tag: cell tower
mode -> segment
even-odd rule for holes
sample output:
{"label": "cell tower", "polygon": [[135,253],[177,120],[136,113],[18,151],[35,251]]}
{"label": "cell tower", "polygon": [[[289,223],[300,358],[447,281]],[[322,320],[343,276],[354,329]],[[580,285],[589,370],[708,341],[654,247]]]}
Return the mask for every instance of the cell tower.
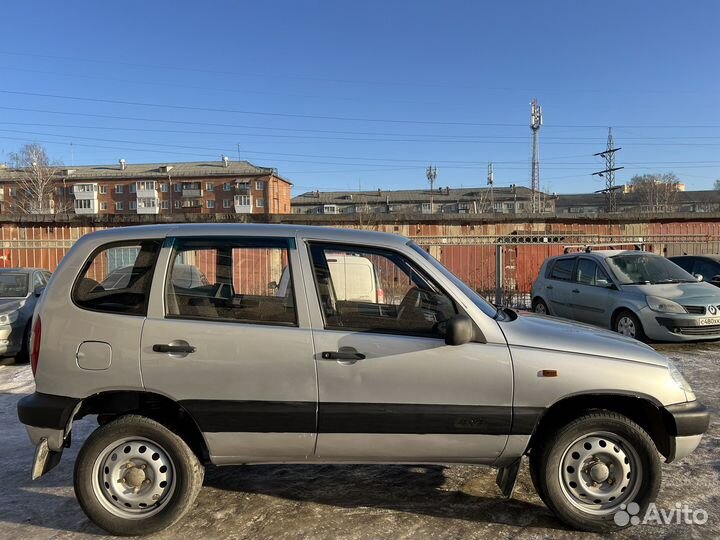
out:
{"label": "cell tower", "polygon": [[593,155],[604,158],[605,162],[605,169],[592,174],[605,178],[606,186],[604,192],[606,196],[608,212],[617,212],[617,191],[615,185],[615,171],[623,169],[625,167],[615,167],[615,153],[622,147],[615,147],[611,127],[608,127],[608,133],[607,146],[605,151]]}
{"label": "cell tower", "polygon": [[494,167],[492,162],[488,162],[488,166],[487,185],[489,186],[490,196],[491,211],[493,212],[495,211],[494,198]]}
{"label": "cell tower", "polygon": [[431,213],[435,212],[434,211],[434,206],[433,202],[434,194],[434,184],[436,180],[437,176],[437,167],[433,166],[428,166],[426,169],[426,177],[430,185],[430,190],[431,198],[430,196]]}
{"label": "cell tower", "polygon": [[532,202],[532,213],[536,213],[539,209],[538,201],[540,188],[539,148],[539,131],[543,123],[542,108],[539,104],[536,98],[531,102],[531,121],[530,125],[533,135],[531,180]]}

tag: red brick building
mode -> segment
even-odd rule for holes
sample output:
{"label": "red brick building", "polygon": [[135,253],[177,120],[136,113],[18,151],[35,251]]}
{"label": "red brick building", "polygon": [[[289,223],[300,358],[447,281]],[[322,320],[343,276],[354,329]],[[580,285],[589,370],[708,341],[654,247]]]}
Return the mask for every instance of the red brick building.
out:
{"label": "red brick building", "polygon": [[[73,213],[78,215],[199,213],[204,214],[237,213],[250,214],[287,214],[291,212],[291,183],[277,174],[274,169],[255,166],[245,161],[234,162],[226,158],[221,161],[141,164],[129,164],[122,160],[116,165],[60,167],[56,171],[51,205],[56,213]],[[18,184],[22,171],[0,167],[0,201],[3,213],[26,213],[18,208],[22,199]]]}

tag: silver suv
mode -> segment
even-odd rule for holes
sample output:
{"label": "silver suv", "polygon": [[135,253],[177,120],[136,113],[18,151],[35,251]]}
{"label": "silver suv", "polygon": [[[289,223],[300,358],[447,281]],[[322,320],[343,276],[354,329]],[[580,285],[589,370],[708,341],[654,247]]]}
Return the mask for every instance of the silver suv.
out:
{"label": "silver suv", "polygon": [[720,338],[720,289],[708,283],[702,282],[673,262],[659,255],[641,251],[604,250],[570,254],[546,259],[532,288],[532,307],[536,313],[553,315],[609,328],[627,336],[642,340],[646,338],[665,341],[685,341]]}
{"label": "silver suv", "polygon": [[[612,517],[621,505],[634,501],[644,508],[656,498],[660,485],[660,455],[670,462],[694,451],[708,425],[708,414],[673,364],[642,343],[608,332],[492,307],[413,242],[399,236],[370,232],[281,225],[187,225],[118,228],[90,234],[78,241],[59,266],[40,301],[33,320],[31,362],[38,391],[20,400],[18,412],[36,449],[32,475],[35,479],[56,465],[69,441],[74,420],[96,414],[99,426],[85,442],[75,463],[74,482],[77,499],[90,519],[112,534],[144,535],[172,525],[188,511],[202,486],[204,464],[227,465],[261,463],[470,463],[497,467],[500,491],[510,497],[523,456],[529,455],[531,477],[543,501],[566,523],[580,529],[602,531],[618,528]],[[345,275],[329,262],[342,257],[358,257],[358,268],[371,266],[383,294],[362,295],[355,282],[352,295]],[[176,271],[187,275],[189,264],[205,279],[176,280]],[[106,277],[126,267],[121,280]],[[289,271],[287,287],[276,286]]]}

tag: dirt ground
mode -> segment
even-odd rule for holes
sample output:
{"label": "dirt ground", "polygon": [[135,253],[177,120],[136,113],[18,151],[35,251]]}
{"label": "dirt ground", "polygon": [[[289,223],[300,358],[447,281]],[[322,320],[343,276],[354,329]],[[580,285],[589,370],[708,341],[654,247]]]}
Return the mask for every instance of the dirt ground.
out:
{"label": "dirt ground", "polygon": [[[294,539],[303,538],[343,539],[462,538],[494,539],[509,538],[600,538],[570,531],[554,518],[534,492],[525,466],[512,501],[501,500],[492,469],[467,466],[249,466],[224,468],[208,468],[204,486],[193,509],[178,525],[152,538]],[[76,423],[72,447],[65,451],[61,465],[38,481],[30,481],[30,467],[33,451],[23,427],[17,420],[16,403],[21,396],[34,390],[28,366],[0,365],[0,439],[4,443],[0,456],[0,539],[52,538],[57,539],[84,539],[104,536],[103,532],[88,521],[73,496],[72,467],[80,444],[96,425],[92,418]],[[712,411],[711,427],[698,450],[689,457],[664,467],[663,486],[657,503],[659,508],[671,509],[678,503],[708,512],[709,520],[703,525],[641,525],[616,534],[614,538],[720,538],[720,344],[663,345],[656,348],[676,361],[700,398]]]}

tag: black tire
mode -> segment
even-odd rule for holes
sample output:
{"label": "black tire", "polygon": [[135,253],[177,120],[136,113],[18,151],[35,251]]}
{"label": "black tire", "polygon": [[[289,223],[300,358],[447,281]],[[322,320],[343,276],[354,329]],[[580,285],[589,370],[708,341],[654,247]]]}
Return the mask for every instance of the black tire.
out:
{"label": "black tire", "polygon": [[624,319],[630,320],[634,328],[634,335],[629,337],[633,337],[640,341],[644,341],[647,339],[642,326],[637,316],[629,310],[622,310],[616,314],[613,320],[613,325],[612,330],[623,335],[629,335],[622,332],[621,326]]}
{"label": "black tire", "polygon": [[15,364],[22,364],[29,363],[30,359],[29,350],[30,342],[29,344],[31,329],[32,320],[26,324],[23,334],[22,343],[21,349],[15,357]]}
{"label": "black tire", "polygon": [[[113,535],[126,536],[146,535],[169,527],[181,519],[192,506],[202,486],[204,475],[204,467],[183,439],[156,421],[141,416],[127,415],[101,426],[92,433],[79,452],[74,468],[74,490],[79,503],[86,515],[98,526]],[[103,463],[103,455],[108,455],[106,450],[114,444],[123,445],[125,440],[135,438],[153,444],[160,448],[171,459],[173,476],[173,489],[159,500],[164,502],[158,511],[143,518],[128,519],[110,511],[114,503],[103,493],[112,493],[102,487],[103,481],[102,474],[108,469],[97,469],[97,463]],[[137,512],[152,512],[152,506]],[[119,455],[118,464],[124,459],[119,451]],[[127,512],[123,507],[114,512]]]}
{"label": "black tire", "polygon": [[[605,410],[590,411],[546,436],[532,452],[530,457],[531,477],[542,500],[561,520],[574,529],[593,532],[611,532],[629,526],[621,520],[616,521],[615,514],[631,502],[639,505],[641,517],[650,503],[656,499],[661,483],[661,465],[658,453],[652,439],[641,427],[623,415]],[[566,465],[573,462],[577,453],[569,451],[582,443],[586,446],[591,464],[596,455],[609,462],[616,456],[630,458],[627,462],[633,476],[628,477],[623,473],[618,481],[612,472],[617,466],[610,468],[611,484],[607,480],[593,487],[589,483],[575,491],[570,488],[572,482],[565,482],[565,471],[574,468]],[[588,500],[581,497],[587,496],[586,487],[597,490],[608,488],[607,496],[623,490],[611,499],[607,497],[603,507],[595,502],[601,499]],[[617,441],[611,446],[606,446],[601,443],[613,439]],[[580,470],[587,461],[574,462]],[[592,447],[596,440],[600,442],[596,449]],[[599,510],[605,513],[592,513]],[[578,477],[583,478],[579,470]],[[576,495],[585,492],[583,496]]]}
{"label": "black tire", "polygon": [[535,298],[532,303],[532,308],[533,312],[544,315],[550,315],[549,309],[545,301],[540,298]]}

